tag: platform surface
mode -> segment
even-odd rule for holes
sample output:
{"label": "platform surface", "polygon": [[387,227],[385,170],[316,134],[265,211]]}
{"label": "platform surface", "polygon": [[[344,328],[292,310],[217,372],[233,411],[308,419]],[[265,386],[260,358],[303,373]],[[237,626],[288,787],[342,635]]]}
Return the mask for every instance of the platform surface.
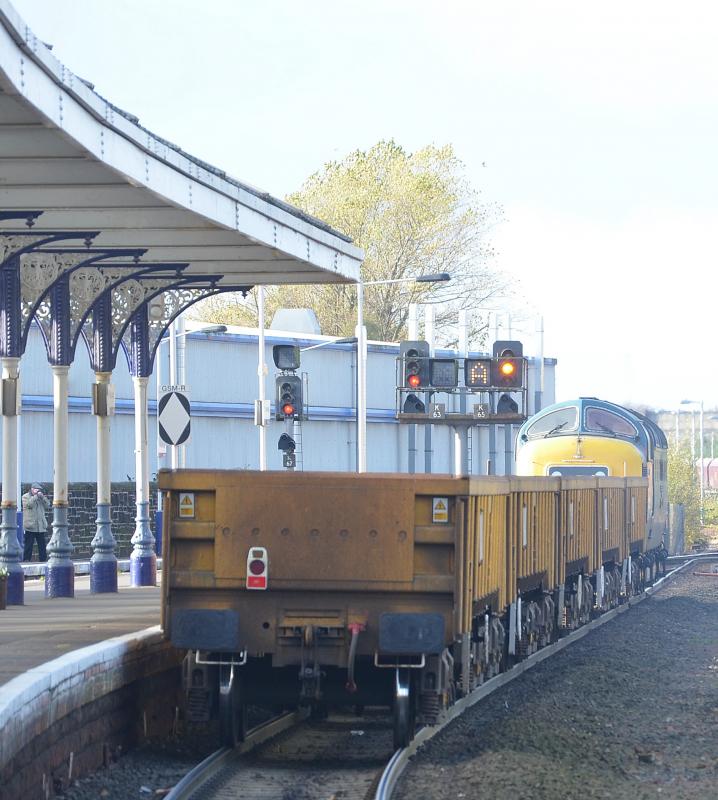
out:
{"label": "platform surface", "polygon": [[160,587],[129,587],[129,575],[118,575],[119,592],[106,594],[91,594],[89,588],[89,576],[75,576],[75,598],[44,598],[44,580],[25,581],[25,606],[8,606],[6,610],[0,610],[0,685],[31,668],[56,658],[78,648],[159,624],[160,618]]}

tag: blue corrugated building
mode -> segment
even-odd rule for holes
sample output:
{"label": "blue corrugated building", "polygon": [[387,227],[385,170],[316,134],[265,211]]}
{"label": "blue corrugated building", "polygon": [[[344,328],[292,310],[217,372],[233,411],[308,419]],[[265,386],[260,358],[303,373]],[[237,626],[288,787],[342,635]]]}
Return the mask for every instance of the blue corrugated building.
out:
{"label": "blue corrugated building", "polygon": [[[188,321],[184,345],[185,380],[192,405],[192,432],[184,454],[187,467],[257,468],[259,463],[259,433],[254,421],[254,401],[257,396],[258,338],[257,329],[232,327],[220,335],[191,332],[203,324]],[[356,353],[355,344],[335,344],[331,337],[267,330],[265,343],[266,397],[273,400],[276,370],[272,360],[272,345],[286,343],[307,347],[326,342],[325,346],[302,353],[301,372],[306,374],[309,420],[302,423],[298,465],[305,470],[354,470],[356,466]],[[368,347],[367,384],[367,470],[372,471],[408,471],[408,427],[395,419],[397,343],[370,342]],[[52,382],[40,333],[33,329],[22,365],[21,481],[52,481]],[[78,348],[76,360],[70,370],[70,481],[92,483],[96,480],[95,419],[91,413],[90,388],[94,378],[84,349]],[[133,414],[132,385],[126,362],[120,356],[112,379],[116,389],[116,411],[112,421],[112,481],[118,483],[134,476]],[[453,439],[449,426],[433,425],[430,448],[433,473],[451,473],[453,462]],[[475,474],[486,474],[489,451],[488,429],[473,428],[470,446],[470,471]],[[281,454],[276,445],[286,423],[271,421],[267,431],[268,469],[282,469]],[[151,466],[169,466],[169,458],[161,453],[156,461],[156,428],[154,424],[156,381],[150,381],[150,440]],[[543,406],[555,401],[555,359],[544,359]],[[529,357],[529,413],[534,411],[539,369],[538,359]],[[505,440],[503,430],[498,431],[494,468],[499,475],[506,471]],[[418,426],[416,438],[416,470],[425,471],[424,426]],[[159,360],[163,384],[168,382],[168,347],[163,343]],[[452,351],[438,351],[437,355],[457,355]]]}

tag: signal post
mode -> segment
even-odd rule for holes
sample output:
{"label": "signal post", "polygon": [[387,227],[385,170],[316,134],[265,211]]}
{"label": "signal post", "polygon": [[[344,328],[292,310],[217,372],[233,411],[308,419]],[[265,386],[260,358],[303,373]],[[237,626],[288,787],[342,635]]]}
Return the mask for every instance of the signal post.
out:
{"label": "signal post", "polygon": [[293,427],[302,421],[304,414],[303,382],[301,376],[296,374],[300,366],[300,348],[293,345],[274,345],[273,350],[273,358],[275,366],[282,371],[276,376],[275,383],[276,394],[275,417],[278,422],[284,420],[287,425],[287,430],[281,434],[278,443],[278,448],[282,453],[283,466],[288,470],[294,470],[296,466],[296,433]]}
{"label": "signal post", "polygon": [[[511,453],[511,426],[525,421],[528,417],[527,394],[527,363],[523,355],[523,343],[513,340],[501,340],[494,343],[492,356],[475,358],[431,357],[429,345],[426,341],[411,340],[400,343],[400,349],[397,388],[397,418],[401,423],[425,425],[448,424],[454,431],[455,452],[454,475],[463,474],[463,431],[474,426],[491,425],[504,425],[506,432],[506,452]],[[436,402],[436,395],[461,396],[461,411],[447,410],[447,402]],[[479,400],[469,409],[471,397]],[[459,379],[463,374],[463,384]]]}

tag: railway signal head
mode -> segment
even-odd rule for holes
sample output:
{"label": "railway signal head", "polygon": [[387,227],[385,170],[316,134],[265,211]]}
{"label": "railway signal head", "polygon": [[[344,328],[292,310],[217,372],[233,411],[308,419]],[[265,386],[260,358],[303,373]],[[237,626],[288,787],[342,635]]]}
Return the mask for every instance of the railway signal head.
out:
{"label": "railway signal head", "polygon": [[292,375],[279,375],[276,379],[276,417],[278,420],[295,419],[300,419],[303,413],[302,380],[300,376]]}
{"label": "railway signal head", "polygon": [[416,395],[412,393],[407,395],[402,408],[403,413],[412,414],[423,414],[426,412],[425,403]]}
{"label": "railway signal head", "polygon": [[429,361],[430,349],[427,341],[405,341],[400,343],[400,355],[402,374],[402,387],[418,390],[429,386]]}
{"label": "railway signal head", "polygon": [[440,388],[456,388],[458,385],[458,363],[457,359],[447,358],[432,358],[429,360],[430,368],[429,383],[431,387]]}
{"label": "railway signal head", "polygon": [[516,401],[512,399],[509,394],[501,394],[497,403],[497,414],[518,414],[518,405]]}
{"label": "railway signal head", "polygon": [[300,347],[292,345],[273,345],[273,359],[276,367],[281,370],[286,370],[293,371],[299,369],[300,365]]}
{"label": "railway signal head", "polygon": [[278,444],[278,449],[286,453],[293,453],[296,448],[296,443],[293,437],[286,433],[282,433],[279,439]]}
{"label": "railway signal head", "polygon": [[495,359],[505,355],[508,356],[523,357],[523,347],[522,342],[515,340],[496,340],[493,345],[493,358]]}
{"label": "railway signal head", "polygon": [[521,342],[515,341],[496,341],[493,349],[494,357],[491,367],[491,385],[495,387],[521,389],[524,383],[524,367],[523,350]]}
{"label": "railway signal head", "polygon": [[489,358],[479,358],[475,359],[467,358],[464,362],[464,382],[467,388],[488,388],[491,384],[491,370],[492,360]]}

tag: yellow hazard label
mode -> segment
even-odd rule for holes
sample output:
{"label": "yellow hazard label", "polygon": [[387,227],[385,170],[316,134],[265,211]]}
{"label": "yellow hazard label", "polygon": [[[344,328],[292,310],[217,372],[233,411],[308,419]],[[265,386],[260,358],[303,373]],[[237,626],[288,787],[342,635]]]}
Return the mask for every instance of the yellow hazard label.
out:
{"label": "yellow hazard label", "polygon": [[432,500],[432,523],[449,523],[448,506],[448,498],[444,497],[434,497]]}
{"label": "yellow hazard label", "polygon": [[194,493],[185,492],[181,492],[179,496],[179,516],[182,518],[194,518],[195,514],[195,500]]}

